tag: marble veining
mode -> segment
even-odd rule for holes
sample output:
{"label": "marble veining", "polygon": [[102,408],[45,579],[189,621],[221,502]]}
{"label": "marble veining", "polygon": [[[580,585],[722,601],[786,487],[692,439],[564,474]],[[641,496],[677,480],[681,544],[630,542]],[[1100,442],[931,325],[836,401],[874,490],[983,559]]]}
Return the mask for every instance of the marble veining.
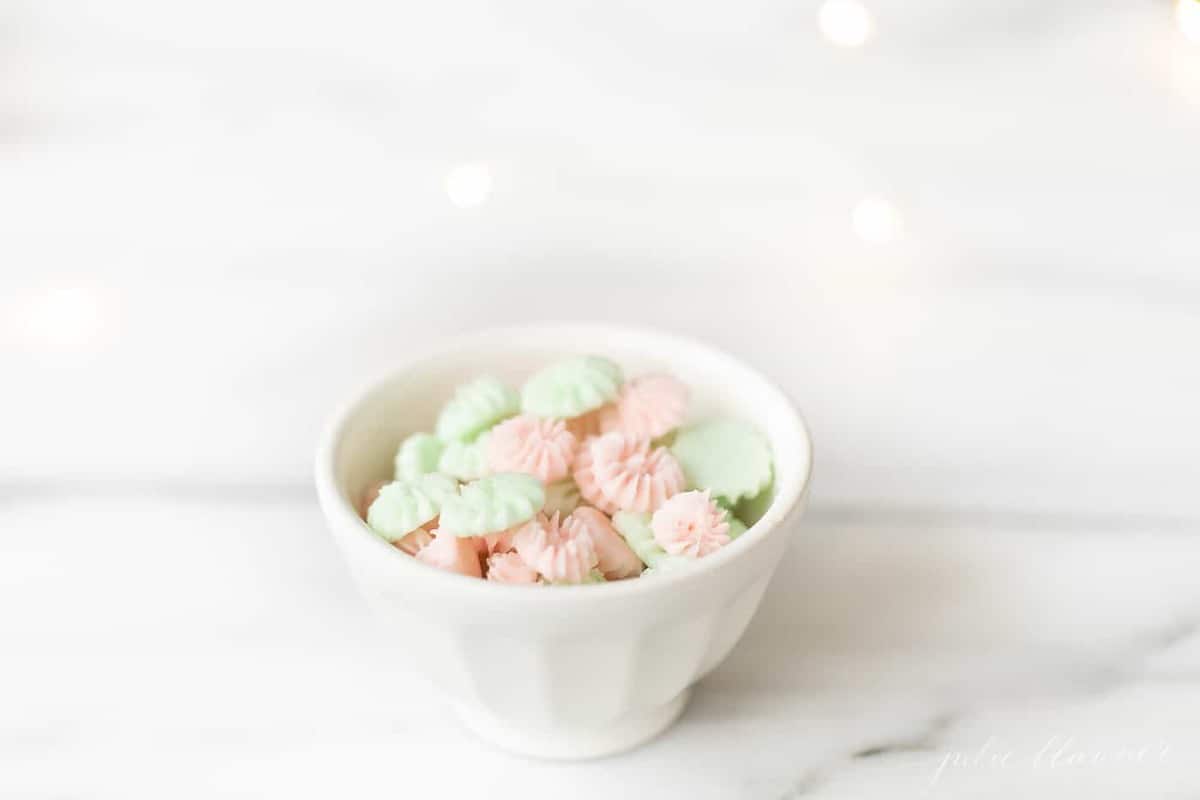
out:
{"label": "marble veining", "polygon": [[985,516],[815,513],[781,565],[749,630],[725,662],[700,683],[680,723],[662,738],[628,755],[571,765],[538,763],[497,754],[464,733],[429,687],[390,671],[387,648],[349,583],[311,501],[301,491],[250,502],[239,496],[72,496],[51,490],[0,504],[0,637],[5,655],[0,686],[0,796],[155,797],[167,786],[180,797],[263,793],[316,798],[338,790],[360,797],[393,796],[398,789],[507,797],[498,787],[521,786],[521,797],[610,797],[614,790],[660,798],[1083,797],[1194,797],[1200,790],[1195,724],[1200,717],[1200,539],[1169,527],[1116,530],[1075,525],[1017,527]]}

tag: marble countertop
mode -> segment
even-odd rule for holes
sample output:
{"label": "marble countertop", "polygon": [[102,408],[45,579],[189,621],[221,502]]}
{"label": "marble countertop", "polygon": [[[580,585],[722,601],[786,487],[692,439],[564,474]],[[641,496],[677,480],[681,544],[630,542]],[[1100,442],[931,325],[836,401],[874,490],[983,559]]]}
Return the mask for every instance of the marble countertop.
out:
{"label": "marble countertop", "polygon": [[[870,0],[877,35],[862,49],[835,48],[820,36],[813,2],[590,4],[456,0],[421,6],[353,0],[331,15],[326,1],[238,0],[189,9],[152,0],[14,0],[0,8],[0,351],[5,370],[0,484],[181,482],[298,484],[306,480],[315,431],[347,387],[392,365],[398,353],[467,328],[569,317],[654,326],[705,339],[768,371],[805,409],[821,459],[813,494],[837,507],[1143,515],[1199,520],[1196,399],[1200,394],[1200,282],[1194,188],[1200,184],[1200,47],[1173,30],[1168,3],[1023,2],[1000,10],[945,1]],[[899,234],[886,244],[863,240],[852,212],[866,198],[883,197],[899,220]],[[492,189],[481,206],[456,207],[445,181],[463,163],[489,169]]]}
{"label": "marble countertop", "polygon": [[[1193,798],[1200,797],[1200,425],[1200,232],[1195,213],[1200,174],[1200,47],[1173,24],[1170,3],[1024,0],[991,7],[948,0],[866,0],[876,31],[864,48],[836,48],[820,35],[816,1],[619,3],[345,0],[215,0],[198,5],[139,0],[10,0],[0,4],[0,798],[513,796],[523,798]],[[577,316],[698,336],[767,371],[804,409],[818,450],[810,516],[742,643],[699,688],[678,726],[627,756],[574,765],[525,762],[488,750],[459,729],[436,698],[396,673],[323,530],[308,481],[316,431],[348,387],[393,365],[402,352],[468,328]],[[447,181],[466,165],[491,177],[484,201],[466,208]],[[892,209],[891,236],[865,235],[858,214],[866,200]]]}
{"label": "marble countertop", "polygon": [[1196,725],[1200,717],[1200,539],[1184,530],[1133,521],[1116,526],[1108,519],[814,511],[776,575],[759,614],[727,662],[700,684],[680,723],[661,738],[630,754],[579,764],[539,763],[496,753],[460,729],[440,700],[395,670],[323,529],[310,492],[299,488],[256,492],[38,493],[6,499],[0,510],[0,640],[6,645],[0,684],[0,795],[7,797],[391,797],[412,791],[417,796],[735,798],[995,797],[1182,798],[1200,794]]}

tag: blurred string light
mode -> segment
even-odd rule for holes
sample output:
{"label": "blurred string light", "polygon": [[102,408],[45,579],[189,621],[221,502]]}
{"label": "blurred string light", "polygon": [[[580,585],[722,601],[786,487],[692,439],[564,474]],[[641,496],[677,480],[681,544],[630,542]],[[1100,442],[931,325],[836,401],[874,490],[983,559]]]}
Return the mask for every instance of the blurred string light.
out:
{"label": "blurred string light", "polygon": [[871,14],[858,0],[826,0],[820,7],[818,13],[818,24],[823,35],[832,43],[844,47],[859,47],[866,43],[872,34],[873,24]]}
{"label": "blurred string light", "polygon": [[1176,0],[1175,11],[1174,15],[1176,24],[1182,34],[1190,41],[1200,43],[1200,0]]}
{"label": "blurred string light", "polygon": [[488,199],[492,186],[491,172],[487,164],[479,163],[465,163],[453,167],[447,174],[445,181],[445,189],[451,203],[458,208],[467,209],[480,206]]}
{"label": "blurred string light", "polygon": [[902,221],[897,210],[887,199],[879,195],[870,195],[860,200],[852,210],[851,221],[853,229],[858,238],[869,244],[878,245],[887,244],[897,239],[902,234]]}
{"label": "blurred string light", "polygon": [[107,295],[95,287],[80,285],[68,285],[43,288],[32,293],[18,301],[13,316],[19,334],[30,345],[41,350],[74,351],[92,350],[99,347],[112,331],[113,323],[111,304]]}
{"label": "blurred string light", "polygon": [[1159,51],[1166,77],[1176,95],[1184,102],[1190,104],[1200,104],[1200,46],[1200,4],[1200,0],[1176,0],[1173,9],[1173,20],[1178,33],[1168,45]]}

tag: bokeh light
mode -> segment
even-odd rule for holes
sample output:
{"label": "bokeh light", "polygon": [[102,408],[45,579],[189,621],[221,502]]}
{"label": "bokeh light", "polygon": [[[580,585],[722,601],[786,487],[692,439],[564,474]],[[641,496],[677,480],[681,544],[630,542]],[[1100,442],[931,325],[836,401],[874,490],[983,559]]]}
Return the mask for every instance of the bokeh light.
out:
{"label": "bokeh light", "polygon": [[448,172],[445,181],[445,190],[452,204],[459,208],[466,209],[480,206],[488,199],[492,186],[492,178],[490,168],[484,163],[466,163],[455,166]]}
{"label": "bokeh light", "polygon": [[852,210],[851,221],[855,234],[863,241],[870,244],[887,244],[897,239],[902,234],[902,223],[899,213],[891,202],[879,195],[870,195],[859,201]]}
{"label": "bokeh light", "polygon": [[1182,34],[1192,42],[1200,43],[1200,0],[1177,0],[1175,8],[1175,18],[1176,24]]}
{"label": "bokeh light", "polygon": [[62,285],[40,289],[18,299],[13,316],[18,332],[27,344],[38,350],[79,351],[95,349],[103,342],[112,324],[110,303],[106,294],[95,287],[80,285]]}
{"label": "bokeh light", "polygon": [[844,47],[857,47],[863,45],[871,36],[873,24],[870,12],[858,0],[827,0],[821,6],[818,12],[818,24],[823,35],[832,43]]}

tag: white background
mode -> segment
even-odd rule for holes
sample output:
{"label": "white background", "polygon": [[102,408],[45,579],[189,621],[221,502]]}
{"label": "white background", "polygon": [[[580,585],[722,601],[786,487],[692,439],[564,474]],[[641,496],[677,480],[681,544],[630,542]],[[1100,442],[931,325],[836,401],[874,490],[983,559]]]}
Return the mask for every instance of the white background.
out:
{"label": "white background", "polygon": [[[0,756],[23,765],[7,773],[20,790],[122,795],[130,775],[104,756],[114,741],[154,751],[159,706],[135,693],[120,703],[78,674],[128,676],[131,665],[177,653],[162,669],[198,675],[197,652],[221,661],[234,697],[238,671],[260,657],[238,631],[285,641],[273,667],[312,655],[312,618],[358,619],[359,610],[323,540],[308,488],[309,456],[322,419],[346,388],[439,336],[494,323],[581,318],[655,325],[717,343],[773,374],[805,409],[818,446],[812,524],[870,548],[894,536],[914,557],[979,542],[963,559],[975,570],[1045,561],[1123,610],[1130,642],[1149,641],[1198,615],[1189,581],[1156,587],[1157,570],[1200,565],[1192,538],[1200,518],[1200,202],[1200,46],[1179,34],[1169,2],[1011,2],[996,7],[942,0],[869,0],[875,32],[862,48],[836,47],[820,34],[816,3],[351,2],[208,2],[5,0],[0,6],[0,646],[10,652],[27,703],[0,722]],[[268,759],[228,731],[269,740],[287,717],[273,706],[240,716],[235,702],[212,731],[185,713],[179,770],[200,734],[223,754],[250,753],[240,786],[272,773]],[[886,199],[903,225],[890,242],[865,242],[853,211],[865,197]],[[808,769],[830,771],[822,747],[811,758],[774,761],[780,785],[726,787],[731,796],[778,796]],[[464,163],[487,170],[492,182],[484,203],[460,209],[447,192],[447,176]],[[1112,607],[1048,599],[1064,616],[1055,638],[1111,617]],[[328,746],[362,735],[363,718],[346,712]],[[339,682],[352,659],[336,641],[324,651]],[[1021,597],[1027,578],[1005,573],[996,598]],[[338,716],[329,694],[315,690],[314,720]],[[671,754],[681,741],[709,742],[687,717]],[[454,737],[432,704],[420,724]],[[941,544],[926,551],[904,532],[917,528]],[[312,610],[282,623],[279,608]],[[776,609],[800,600],[775,590]]]}

